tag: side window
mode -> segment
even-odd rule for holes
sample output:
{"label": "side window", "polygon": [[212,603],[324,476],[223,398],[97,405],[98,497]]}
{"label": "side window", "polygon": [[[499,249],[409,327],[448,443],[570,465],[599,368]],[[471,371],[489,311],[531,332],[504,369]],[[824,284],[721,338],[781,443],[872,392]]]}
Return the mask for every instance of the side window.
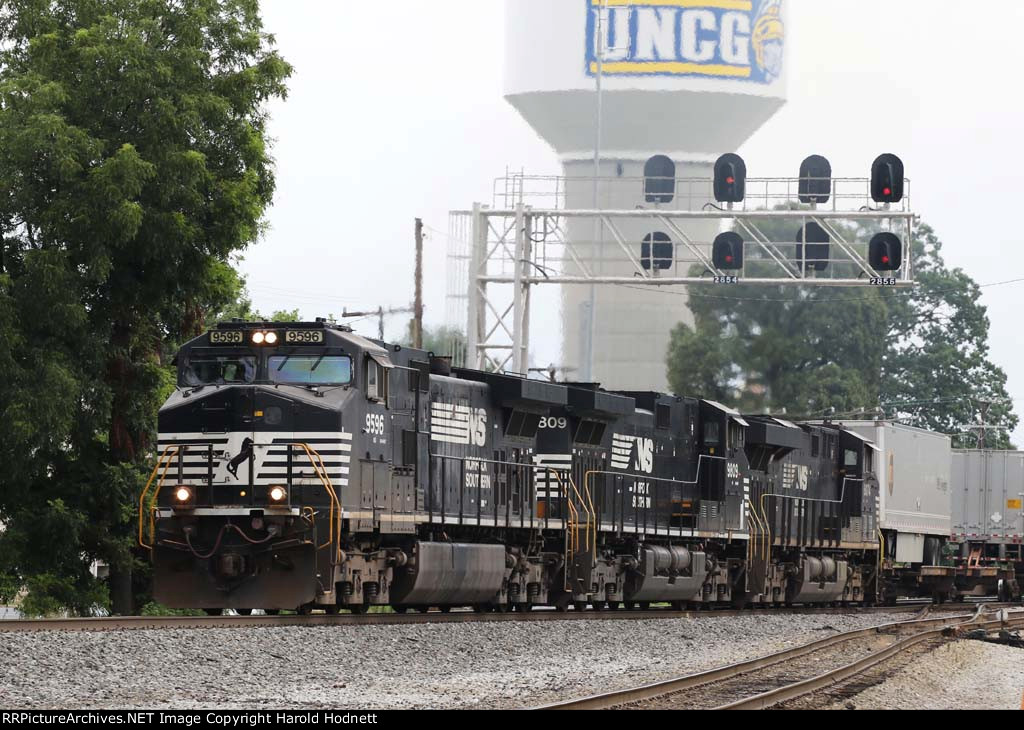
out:
{"label": "side window", "polygon": [[388,399],[388,369],[381,367],[373,358],[367,358],[366,362],[367,370],[367,383],[366,390],[368,399],[386,403]]}
{"label": "side window", "polygon": [[367,357],[366,364],[366,393],[368,398],[372,400],[379,400],[379,365],[372,359]]}
{"label": "side window", "polygon": [[812,458],[818,457],[820,452],[820,437],[816,435],[812,435],[811,440],[811,454]]}
{"label": "side window", "polygon": [[659,404],[656,407],[656,427],[659,429],[669,429],[671,425],[671,409],[669,405]]}
{"label": "side window", "polygon": [[704,446],[717,446],[720,442],[720,434],[719,423],[715,421],[707,421],[704,425]]}
{"label": "side window", "polygon": [[846,467],[853,467],[857,466],[858,458],[856,450],[845,449],[845,458],[844,462]]}
{"label": "side window", "polygon": [[744,445],[744,430],[739,423],[730,422],[729,430],[730,446],[733,448],[742,448]]}

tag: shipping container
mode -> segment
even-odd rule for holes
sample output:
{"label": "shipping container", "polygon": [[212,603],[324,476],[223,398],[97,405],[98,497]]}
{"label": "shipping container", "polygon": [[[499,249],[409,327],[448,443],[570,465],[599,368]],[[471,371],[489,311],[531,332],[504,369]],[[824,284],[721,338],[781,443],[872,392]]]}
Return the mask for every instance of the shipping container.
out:
{"label": "shipping container", "polygon": [[1024,499],[1024,452],[1006,451],[954,450],[952,458],[953,527],[954,538],[961,542],[984,541],[991,544],[1020,544],[1024,538],[1024,511],[1021,506]]}
{"label": "shipping container", "polygon": [[949,538],[952,526],[951,471],[952,442],[949,436],[889,421],[846,421],[842,426],[872,441],[877,449],[876,472],[879,482],[879,525],[882,530],[895,534],[895,546],[890,556],[898,562],[935,564],[938,560],[938,547]]}

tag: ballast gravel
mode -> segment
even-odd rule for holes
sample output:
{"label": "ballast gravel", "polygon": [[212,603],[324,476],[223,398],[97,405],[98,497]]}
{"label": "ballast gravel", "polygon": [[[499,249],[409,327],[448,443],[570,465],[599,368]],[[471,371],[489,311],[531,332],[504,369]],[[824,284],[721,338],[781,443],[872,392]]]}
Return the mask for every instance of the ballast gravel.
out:
{"label": "ballast gravel", "polygon": [[854,696],[835,703],[827,709],[921,709],[944,710],[993,709],[1015,710],[1024,708],[1024,650],[972,640],[962,640],[946,644],[920,658],[912,665],[901,669],[885,681]]}
{"label": "ballast gravel", "polygon": [[760,612],[742,616],[704,616],[680,619],[412,624],[408,625],[134,630],[103,632],[0,633],[0,707],[22,709],[198,709],[261,708],[324,709],[520,708],[629,687],[733,663],[836,633],[911,618],[908,614],[795,615]]}

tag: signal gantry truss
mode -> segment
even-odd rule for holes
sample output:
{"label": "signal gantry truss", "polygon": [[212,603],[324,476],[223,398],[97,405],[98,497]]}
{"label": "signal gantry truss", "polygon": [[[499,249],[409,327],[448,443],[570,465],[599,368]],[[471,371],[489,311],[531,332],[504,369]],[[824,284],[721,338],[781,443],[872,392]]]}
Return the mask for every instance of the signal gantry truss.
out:
{"label": "signal gantry truss", "polygon": [[[448,324],[466,332],[465,358],[455,357],[468,367],[525,373],[528,367],[531,293],[534,286],[725,287],[764,285],[807,287],[909,287],[914,285],[914,233],[916,217],[907,194],[898,204],[874,203],[869,179],[831,179],[832,195],[827,204],[799,204],[800,178],[746,179],[746,198],[739,204],[715,204],[711,179],[675,179],[672,199],[650,193],[651,179],[601,179],[598,199],[622,200],[621,186],[637,186],[633,198],[654,201],[635,209],[573,209],[564,206],[574,183],[581,187],[595,181],[516,176],[504,180],[504,191],[496,186],[495,207],[475,204],[472,210],[454,211],[450,215],[448,303]],[[881,233],[901,244],[896,272],[872,268],[869,240]],[[743,239],[742,255],[718,260],[738,260],[740,268],[725,269],[715,265],[714,238],[722,231],[733,231]],[[670,242],[644,235],[644,231],[663,231]],[[807,235],[827,233],[827,244]]]}

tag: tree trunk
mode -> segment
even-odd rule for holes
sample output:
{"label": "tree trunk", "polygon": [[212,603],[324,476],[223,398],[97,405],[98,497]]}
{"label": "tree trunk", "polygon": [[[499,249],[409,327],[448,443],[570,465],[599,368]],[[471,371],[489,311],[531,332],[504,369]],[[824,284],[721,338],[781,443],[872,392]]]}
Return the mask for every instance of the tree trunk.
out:
{"label": "tree trunk", "polygon": [[[132,393],[130,352],[131,338],[131,327],[125,323],[115,322],[112,333],[112,357],[108,367],[108,382],[112,391],[111,415],[109,437],[111,464],[130,463],[136,458],[136,447],[126,415]],[[113,614],[118,615],[131,615],[133,611],[132,551],[127,550],[127,557],[117,556],[109,562],[109,587]],[[126,495],[130,501],[133,495]]]}
{"label": "tree trunk", "polygon": [[125,616],[134,614],[133,600],[131,561],[124,566],[109,565],[109,587],[112,605],[112,614]]}

